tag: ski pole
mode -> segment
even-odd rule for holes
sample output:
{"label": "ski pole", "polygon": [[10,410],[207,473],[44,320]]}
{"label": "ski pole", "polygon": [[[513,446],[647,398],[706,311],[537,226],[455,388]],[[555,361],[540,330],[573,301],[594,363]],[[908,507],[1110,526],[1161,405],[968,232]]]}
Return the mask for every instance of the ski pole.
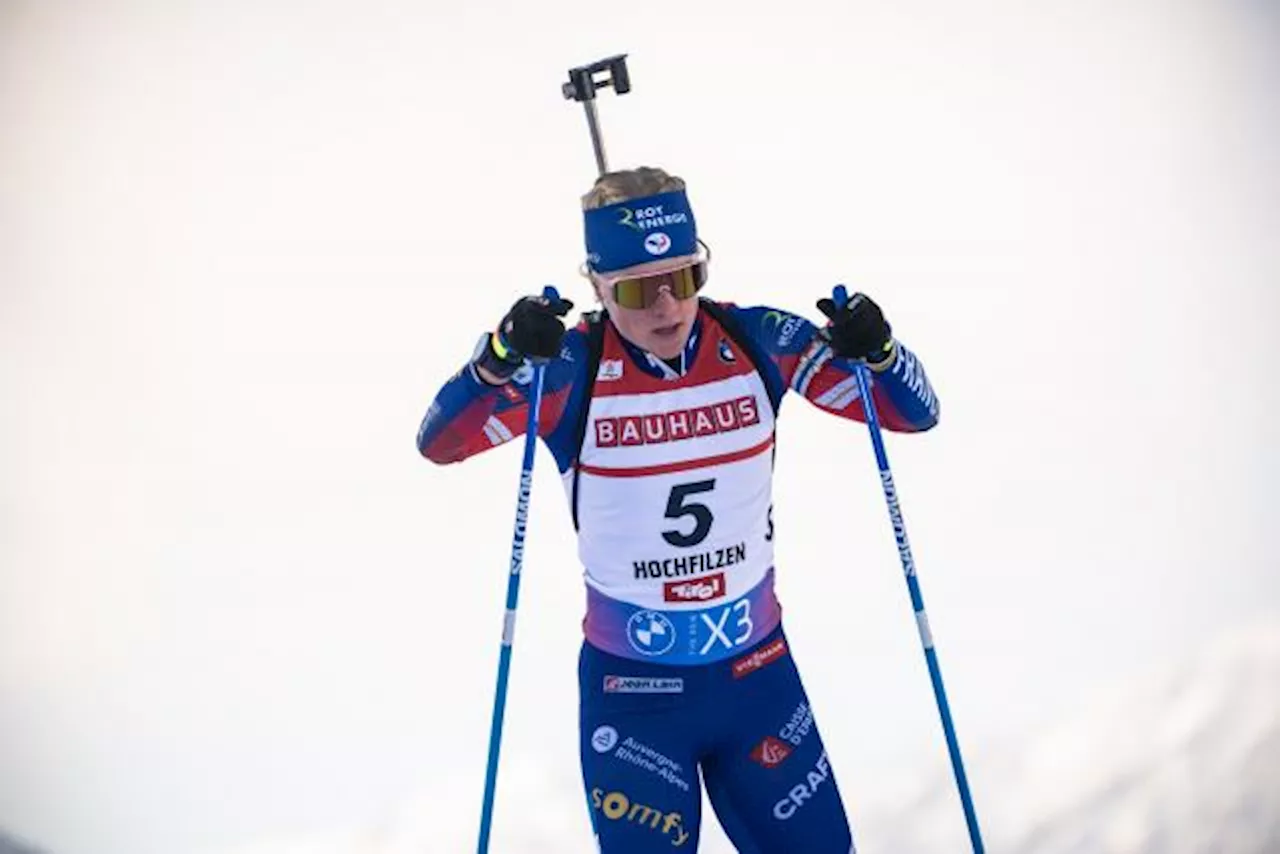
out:
{"label": "ski pole", "polygon": [[[983,854],[984,848],[938,661],[896,488],[884,445],[879,421],[872,397],[870,380],[866,363],[856,363],[854,371],[879,471],[881,482],[921,641],[937,704],[974,854]],[[842,285],[833,289],[833,301],[838,308],[848,304],[847,289]]]}
{"label": "ski pole", "polygon": [[[539,361],[534,364],[522,466],[518,490],[495,697],[494,701],[478,847],[479,854],[487,854],[491,829],[499,755],[517,608],[536,446],[539,430],[539,418],[545,375],[545,362]],[[544,287],[543,296],[554,301],[560,300],[555,287]]]}
{"label": "ski pole", "polygon": [[[513,642],[533,468],[546,363],[535,363],[513,535],[509,577],[490,739],[477,854],[487,854],[491,830],[502,729]],[[606,174],[607,164],[595,103],[596,89],[609,86],[620,96],[631,90],[626,64],[626,54],[622,54],[569,70],[569,81],[560,88],[564,98],[583,102],[599,174]],[[542,294],[550,300],[560,300],[556,288],[547,286]],[[608,78],[596,79],[600,72],[608,72]]]}

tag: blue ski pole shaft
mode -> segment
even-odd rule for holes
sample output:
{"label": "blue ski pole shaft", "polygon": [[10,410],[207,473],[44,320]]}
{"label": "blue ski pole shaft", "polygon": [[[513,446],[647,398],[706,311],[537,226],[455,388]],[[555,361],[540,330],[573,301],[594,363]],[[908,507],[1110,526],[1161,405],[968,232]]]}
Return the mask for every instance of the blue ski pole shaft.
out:
{"label": "blue ski pole shaft", "polygon": [[501,739],[521,574],[538,429],[538,424],[545,374],[545,364],[534,366],[533,388],[530,397],[528,422],[517,501],[497,679],[492,719],[478,847],[478,854],[487,854],[491,828]]}
{"label": "blue ski pole shaft", "polygon": [[[924,652],[965,817],[972,848],[975,854],[983,854],[984,848],[942,677],[900,505],[883,440],[881,428],[874,404],[868,370],[864,363],[855,366],[855,375],[879,471],[880,478]],[[835,301],[839,306],[846,303],[844,288],[840,286],[835,293]]]}

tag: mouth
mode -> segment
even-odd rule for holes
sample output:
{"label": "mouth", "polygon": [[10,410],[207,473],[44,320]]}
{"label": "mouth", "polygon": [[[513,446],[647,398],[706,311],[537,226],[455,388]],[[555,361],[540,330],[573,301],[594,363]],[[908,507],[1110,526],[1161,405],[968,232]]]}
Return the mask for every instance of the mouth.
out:
{"label": "mouth", "polygon": [[667,326],[653,327],[652,334],[659,338],[666,339],[674,337],[679,333],[682,323],[678,322]]}

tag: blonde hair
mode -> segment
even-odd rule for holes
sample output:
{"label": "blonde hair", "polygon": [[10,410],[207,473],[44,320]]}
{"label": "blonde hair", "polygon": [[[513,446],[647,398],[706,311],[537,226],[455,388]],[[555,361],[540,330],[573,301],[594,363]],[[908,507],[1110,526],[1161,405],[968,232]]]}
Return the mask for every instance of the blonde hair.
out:
{"label": "blonde hair", "polygon": [[583,211],[604,207],[616,203],[686,188],[684,179],[669,174],[661,168],[649,167],[640,167],[635,169],[608,172],[597,178],[591,190],[582,196],[582,207]]}

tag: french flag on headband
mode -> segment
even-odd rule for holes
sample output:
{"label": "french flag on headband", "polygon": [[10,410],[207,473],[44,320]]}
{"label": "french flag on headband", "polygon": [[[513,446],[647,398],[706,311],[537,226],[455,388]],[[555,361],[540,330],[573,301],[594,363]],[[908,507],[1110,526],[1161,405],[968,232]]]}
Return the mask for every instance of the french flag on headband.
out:
{"label": "french flag on headband", "polygon": [[696,254],[698,250],[695,219],[684,190],[678,190],[626,201],[584,212],[585,241],[588,266],[595,272],[606,273],[665,258]]}

